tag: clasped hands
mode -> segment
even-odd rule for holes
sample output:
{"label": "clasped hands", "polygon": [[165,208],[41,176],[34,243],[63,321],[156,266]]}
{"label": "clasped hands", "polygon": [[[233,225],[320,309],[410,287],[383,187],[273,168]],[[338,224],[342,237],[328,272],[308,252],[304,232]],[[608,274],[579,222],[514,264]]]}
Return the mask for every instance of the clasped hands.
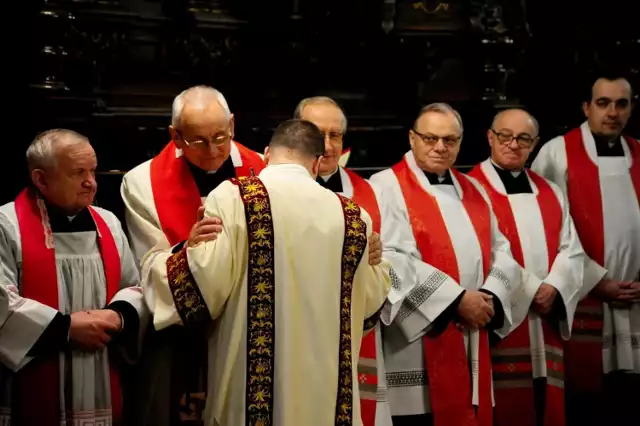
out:
{"label": "clasped hands", "polygon": [[[223,225],[222,220],[218,217],[204,217],[205,208],[202,205],[198,210],[196,222],[191,229],[189,238],[187,241],[187,247],[194,247],[203,242],[214,241],[223,230]],[[382,259],[382,244],[378,233],[373,232],[369,240],[369,265],[378,265]]]}
{"label": "clasped hands", "polygon": [[471,329],[479,329],[485,327],[495,315],[493,300],[493,296],[484,292],[476,290],[466,290],[457,308],[458,316],[461,318],[464,325]]}
{"label": "clasped hands", "polygon": [[95,351],[103,348],[111,341],[112,337],[122,329],[122,318],[118,312],[108,309],[103,309],[99,310],[91,310],[72,313],[69,331],[69,341],[78,349],[86,351]]}
{"label": "clasped hands", "polygon": [[634,303],[640,302],[640,282],[636,281],[618,281],[607,279],[603,279],[592,291],[593,295],[605,302],[610,303],[615,307],[624,308],[628,308]]}

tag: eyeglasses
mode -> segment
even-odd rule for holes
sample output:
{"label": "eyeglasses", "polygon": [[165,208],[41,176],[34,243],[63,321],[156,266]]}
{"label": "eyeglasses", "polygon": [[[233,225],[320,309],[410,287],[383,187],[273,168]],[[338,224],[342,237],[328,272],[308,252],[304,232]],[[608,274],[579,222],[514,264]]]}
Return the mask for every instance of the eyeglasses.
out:
{"label": "eyeglasses", "polygon": [[343,133],[339,132],[330,131],[328,132],[324,132],[323,135],[325,139],[329,139],[329,141],[336,142],[343,138]]}
{"label": "eyeglasses", "polygon": [[505,145],[510,144],[514,139],[520,148],[530,148],[534,144],[538,137],[531,137],[530,135],[526,134],[513,135],[513,134],[506,132],[498,132],[493,129],[490,129],[494,134],[497,138],[499,142]]}
{"label": "eyeglasses", "polygon": [[441,140],[446,147],[453,147],[459,143],[463,135],[455,136],[457,135],[449,135],[443,137],[428,133],[423,134],[412,128],[413,133],[420,137],[425,144],[429,146],[434,146]]}
{"label": "eyeglasses", "polygon": [[228,130],[223,134],[215,136],[213,139],[209,140],[200,139],[198,140],[189,141],[185,139],[180,131],[176,130],[176,132],[180,137],[185,144],[189,147],[200,149],[204,148],[208,145],[212,145],[218,147],[224,145],[230,141],[232,137],[230,130]]}

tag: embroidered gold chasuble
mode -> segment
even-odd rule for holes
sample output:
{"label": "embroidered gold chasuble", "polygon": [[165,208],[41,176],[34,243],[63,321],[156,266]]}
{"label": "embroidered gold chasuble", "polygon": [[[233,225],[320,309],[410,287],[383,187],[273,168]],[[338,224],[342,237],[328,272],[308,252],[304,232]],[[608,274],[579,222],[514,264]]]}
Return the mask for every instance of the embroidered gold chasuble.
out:
{"label": "embroidered gold chasuble", "polygon": [[318,185],[300,165],[279,165],[266,168],[258,178],[253,177],[234,179],[219,186],[205,201],[206,216],[220,216],[225,228],[216,241],[204,243],[172,254],[166,250],[155,250],[144,259],[143,268],[149,268],[151,280],[142,284],[151,289],[148,301],[154,309],[154,323],[158,330],[174,324],[193,325],[215,320],[210,336],[209,384],[205,414],[205,425],[361,425],[356,367],[364,325],[376,317],[389,289],[389,264],[384,261],[378,266],[368,266],[368,237],[371,233],[371,218],[353,202]]}

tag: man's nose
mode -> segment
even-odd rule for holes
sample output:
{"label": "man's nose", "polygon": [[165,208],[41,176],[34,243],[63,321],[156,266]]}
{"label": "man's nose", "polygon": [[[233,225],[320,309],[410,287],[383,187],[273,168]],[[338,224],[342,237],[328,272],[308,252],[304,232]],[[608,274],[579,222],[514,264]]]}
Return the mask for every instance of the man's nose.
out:
{"label": "man's nose", "polygon": [[88,189],[92,189],[96,187],[96,181],[95,176],[91,175],[92,176],[89,176],[84,180],[82,184],[84,188]]}
{"label": "man's nose", "polygon": [[332,154],[333,154],[333,147],[330,141],[330,139],[328,135],[325,135],[325,153]]}
{"label": "man's nose", "polygon": [[437,152],[441,153],[446,152],[447,149],[441,137],[436,143],[434,146],[434,150]]}

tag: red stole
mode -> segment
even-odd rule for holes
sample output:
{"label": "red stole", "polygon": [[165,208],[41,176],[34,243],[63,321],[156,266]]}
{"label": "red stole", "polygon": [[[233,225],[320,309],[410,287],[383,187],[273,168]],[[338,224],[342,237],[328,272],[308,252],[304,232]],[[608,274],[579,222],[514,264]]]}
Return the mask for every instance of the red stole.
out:
{"label": "red stole", "polygon": [[[344,168],[350,180],[353,188],[353,194],[351,198],[354,202],[365,209],[369,214],[372,220],[373,231],[379,234],[381,221],[380,212],[376,196],[374,190],[368,182],[354,172]],[[372,369],[363,365],[358,372],[358,376],[361,387],[360,401],[362,422],[364,426],[375,426],[376,404],[376,397],[370,398],[363,397],[362,393],[365,387],[376,389],[378,384],[377,373],[372,374]],[[362,364],[368,365],[375,364],[376,360],[376,349],[375,330],[372,330],[362,339],[360,353],[360,359],[369,361]]]}
{"label": "red stole", "polygon": [[[480,330],[478,386],[479,405],[476,413],[472,404],[472,383],[468,360],[464,344],[463,330],[451,321],[443,333],[433,337],[425,335],[424,339],[426,363],[432,408],[435,426],[492,426],[492,392],[490,354],[487,333],[485,329]],[[418,181],[404,159],[392,168],[396,175],[404,197],[417,246],[424,262],[433,266],[459,282],[459,272],[455,253],[437,201],[432,195],[421,189]],[[462,204],[470,218],[481,248],[484,279],[488,276],[491,259],[491,217],[490,208],[483,196],[468,178],[455,170],[451,169],[462,190]]]}
{"label": "red stole", "polygon": [[[582,244],[587,254],[595,261],[603,267],[605,262],[604,225],[603,210],[598,166],[589,156],[583,142],[581,128],[575,128],[565,135],[565,145],[567,160],[567,187],[570,212]],[[589,294],[578,305],[574,320],[572,339],[567,343],[565,351],[566,365],[566,382],[570,387],[585,391],[597,391],[601,389],[601,381],[603,373],[602,354],[602,335],[603,325],[602,302]],[[636,140],[625,136],[632,158],[632,165],[629,171],[638,200],[640,203],[640,146]],[[581,340],[581,335],[588,338]]]}
{"label": "red stole", "polygon": [[[18,196],[15,202],[15,206],[21,237],[22,261],[20,291],[22,297],[34,300],[55,309],[59,309],[57,271],[52,232],[48,225],[48,218],[44,202],[36,197],[32,190],[25,189]],[[57,354],[49,359],[33,360],[15,375],[12,414],[14,424],[20,425],[58,426],[62,417],[60,402],[60,372]],[[105,221],[92,207],[88,208],[96,224],[100,251],[102,257],[106,279],[106,301],[110,301],[119,289],[121,274],[120,258],[114,238]],[[122,405],[118,372],[113,364],[110,365],[110,381],[113,419],[117,422],[120,418]]]}
{"label": "red stole", "polygon": [[[529,322],[527,318],[518,328],[496,346],[496,349],[517,349],[519,358],[517,362],[511,357],[501,360],[499,355],[495,355],[493,361],[494,374],[504,377],[509,381],[523,381],[522,376],[527,375],[527,387],[495,387],[495,426],[509,426],[515,423],[522,426],[536,426],[536,420],[532,376],[533,371],[530,350]],[[542,177],[531,171],[527,171],[529,176],[538,190],[537,200],[541,213],[547,246],[549,271],[555,260],[560,242],[563,216],[562,208],[551,186]],[[509,241],[514,258],[521,266],[525,267],[521,243],[512,209],[508,197],[495,189],[483,171],[481,165],[477,165],[469,174],[480,182],[487,191],[501,231]],[[564,391],[547,381],[544,422],[544,426],[565,426]],[[545,345],[562,351],[563,345],[561,339],[553,329],[543,319],[542,324]],[[546,365],[548,370],[562,371],[564,366],[547,358]],[[526,356],[519,355],[527,352]]]}
{"label": "red stole", "polygon": [[[197,211],[201,204],[201,199],[199,191],[190,171],[185,159],[176,157],[176,144],[172,141],[151,161],[150,170],[151,186],[157,213],[162,229],[170,244],[174,245],[189,238],[190,231],[196,220]],[[236,168],[236,177],[250,176],[252,169],[256,176],[265,166],[264,161],[257,153],[236,142],[232,142],[238,148],[242,162],[242,166]]]}

